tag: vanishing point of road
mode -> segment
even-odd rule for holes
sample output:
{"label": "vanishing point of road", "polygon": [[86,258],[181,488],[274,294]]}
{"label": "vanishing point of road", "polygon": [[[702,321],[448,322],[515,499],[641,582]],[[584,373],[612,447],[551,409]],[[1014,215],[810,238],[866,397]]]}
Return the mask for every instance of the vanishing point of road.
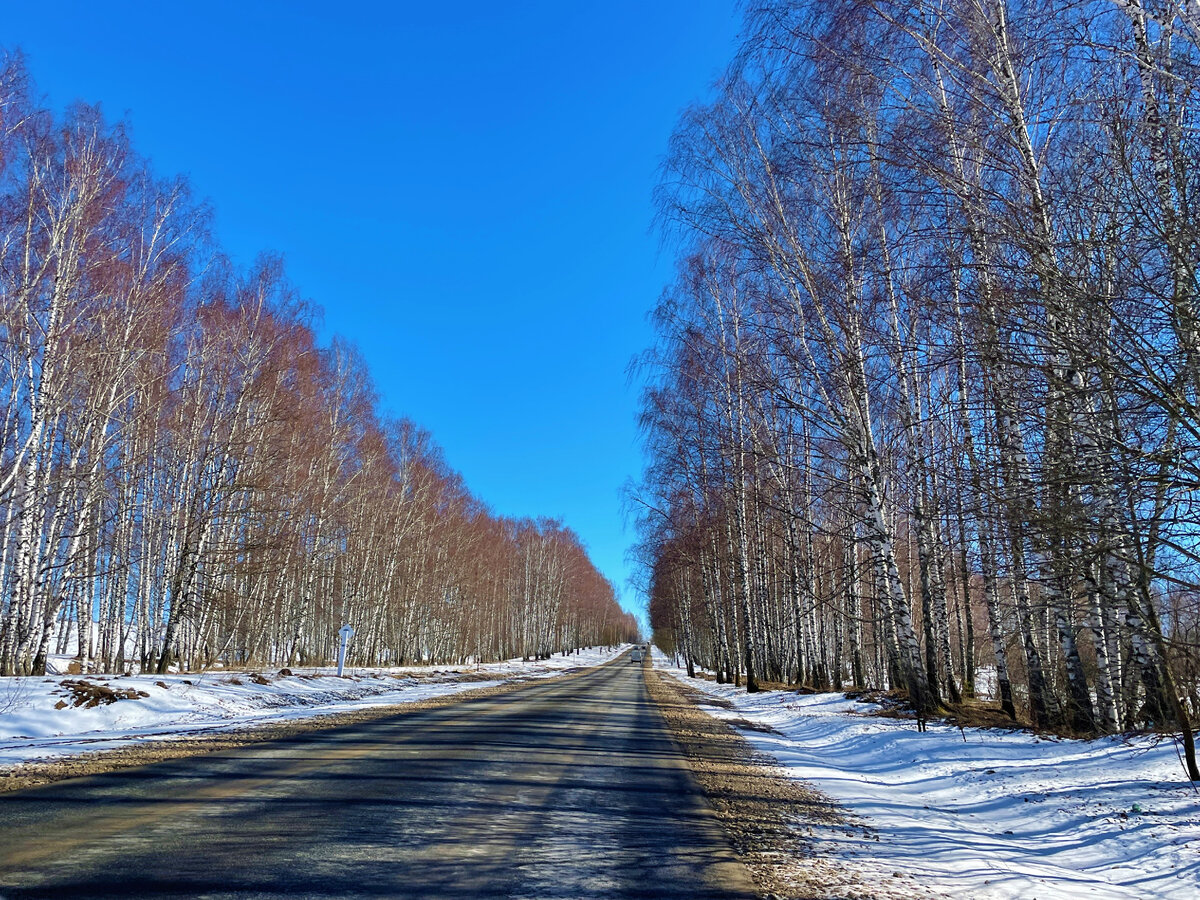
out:
{"label": "vanishing point of road", "polygon": [[645,689],[642,667],[624,657],[606,666],[485,697],[196,757],[117,771],[0,796],[0,898],[197,897],[598,898],[602,897],[731,898],[755,896],[748,874],[736,858]]}

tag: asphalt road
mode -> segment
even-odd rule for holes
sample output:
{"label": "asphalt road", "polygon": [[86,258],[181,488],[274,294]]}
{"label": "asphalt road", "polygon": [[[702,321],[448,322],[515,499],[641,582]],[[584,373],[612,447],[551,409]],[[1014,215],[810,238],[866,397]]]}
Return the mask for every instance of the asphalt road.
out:
{"label": "asphalt road", "polygon": [[0,796],[0,897],[422,897],[590,898],[597,897],[732,898],[753,896],[751,884],[689,774],[644,686],[642,669],[625,657],[611,665],[490,697],[217,753],[63,782]]}

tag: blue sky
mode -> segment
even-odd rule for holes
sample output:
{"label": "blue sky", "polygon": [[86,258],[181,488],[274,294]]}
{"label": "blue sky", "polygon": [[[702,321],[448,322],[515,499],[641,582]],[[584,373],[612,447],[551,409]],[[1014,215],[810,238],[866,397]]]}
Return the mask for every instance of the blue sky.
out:
{"label": "blue sky", "polygon": [[471,3],[105,3],[7,4],[1,42],[24,50],[36,85],[56,110],[75,100],[100,103],[110,117],[128,117],[136,145],[162,175],[184,173],[215,209],[218,241],[241,262],[264,250],[280,251],[300,292],[324,308],[322,335],[340,334],[359,346],[373,374],[385,411],[410,417],[430,430],[473,491],[500,514],[559,516],[582,536],[599,568],[617,585],[627,609],[642,603],[626,585],[628,532],[620,509],[620,487],[642,467],[635,423],[637,392],[626,380],[627,361],[652,340],[645,317],[671,273],[672,261],[650,229],[656,172],[678,113],[704,97],[734,50],[739,17],[733,0]]}

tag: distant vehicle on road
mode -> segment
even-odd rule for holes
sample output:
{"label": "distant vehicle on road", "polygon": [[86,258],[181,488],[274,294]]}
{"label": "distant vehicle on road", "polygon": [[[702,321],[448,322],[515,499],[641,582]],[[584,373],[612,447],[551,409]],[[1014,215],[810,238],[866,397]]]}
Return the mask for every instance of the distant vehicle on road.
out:
{"label": "distant vehicle on road", "polygon": [[631,662],[641,662],[643,658],[643,652],[641,647],[635,647],[631,653]]}

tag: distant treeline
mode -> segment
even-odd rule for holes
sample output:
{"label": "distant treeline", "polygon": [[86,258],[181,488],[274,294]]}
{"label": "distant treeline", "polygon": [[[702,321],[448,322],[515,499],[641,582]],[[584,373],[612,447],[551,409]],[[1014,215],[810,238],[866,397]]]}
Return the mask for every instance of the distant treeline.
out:
{"label": "distant treeline", "polygon": [[1039,726],[1086,734],[1138,727],[1184,728],[1200,709],[1200,158],[1195,109],[1200,93],[1200,23],[1195,4],[1169,1],[773,2],[748,4],[745,41],[710,104],[687,111],[675,132],[660,191],[663,224],[681,249],[678,277],[655,312],[659,342],[647,356],[644,414],[650,460],[643,486],[642,554],[652,581],[651,618],[657,640],[725,679],[901,689],[925,713],[973,696],[984,666],[999,705]]}
{"label": "distant treeline", "polygon": [[446,465],[427,432],[379,415],[369,376],[351,346],[317,347],[306,309],[275,259],[264,258],[247,271],[235,271],[211,244],[205,208],[193,200],[183,179],[159,179],[133,150],[123,127],[82,104],[59,117],[37,106],[21,57],[10,53],[0,65],[0,674],[43,672],[50,654],[76,652],[84,670],[109,671],[232,664],[321,664],[330,661],[343,622],[357,629],[350,656],[359,664],[454,662],[536,655],[634,639],[637,629],[575,535],[556,521],[493,517]]}

